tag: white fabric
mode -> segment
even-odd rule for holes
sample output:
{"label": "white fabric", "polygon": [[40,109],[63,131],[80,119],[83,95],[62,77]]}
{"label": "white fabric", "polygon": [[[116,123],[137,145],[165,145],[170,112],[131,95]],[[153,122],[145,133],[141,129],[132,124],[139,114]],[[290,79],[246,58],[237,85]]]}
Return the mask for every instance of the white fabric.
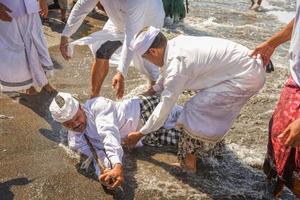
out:
{"label": "white fabric", "polygon": [[[134,36],[134,35],[147,26],[153,26],[159,28],[163,27],[164,18],[165,14],[161,0],[113,0],[115,1],[107,0],[100,0],[100,2],[104,8],[109,18],[109,20],[103,30],[81,39],[78,42],[72,43],[71,48],[75,45],[89,45],[93,53],[105,42],[109,40],[120,40],[124,45],[117,51],[113,57],[118,64],[118,69],[125,77],[127,74],[129,65],[135,54],[129,49],[130,43]],[[96,0],[79,0],[72,9],[67,23],[62,34],[69,37],[75,33],[88,13],[95,7],[98,1]],[[138,68],[148,69],[150,65],[148,66],[138,66]],[[157,72],[156,74],[153,76],[157,76]]]}
{"label": "white fabric", "polygon": [[[137,130],[140,120],[140,99],[136,97],[128,100],[124,100],[120,102],[114,102],[108,99],[101,97],[86,101],[83,107],[86,113],[87,119],[87,127],[84,132],[89,138],[95,149],[97,149],[97,153],[100,159],[102,159],[107,167],[111,167],[118,163],[122,163],[123,152],[121,146],[121,140],[127,137],[129,133]],[[88,156],[92,155],[82,133],[75,132],[68,130],[68,137],[69,147],[74,150],[82,153]],[[175,105],[164,126],[166,128],[174,128],[177,120],[183,107]],[[112,164],[111,166],[107,158],[109,158]],[[105,149],[107,157],[104,152],[103,149]],[[97,172],[99,172],[98,168],[96,165]]]}
{"label": "white fabric", "polygon": [[[195,112],[187,117],[180,117],[180,122],[186,126],[186,128],[192,130],[195,135],[220,136],[224,135],[231,125],[233,120],[240,110],[240,106],[231,110],[227,113],[225,108],[221,108],[227,105],[224,102],[231,101],[241,105],[245,103],[245,99],[240,97],[246,97],[246,99],[261,89],[265,81],[265,72],[260,59],[256,60],[248,56],[249,49],[239,44],[227,40],[216,38],[204,37],[180,36],[169,41],[165,53],[164,64],[161,74],[163,81],[161,81],[163,90],[161,94],[161,101],[142,129],[140,130],[143,134],[147,134],[158,129],[164,122],[168,114],[180,95],[185,90],[193,90],[198,92],[199,96],[191,100],[185,105],[182,116],[184,113]],[[211,114],[206,116],[201,110],[200,105]],[[211,95],[211,98],[201,98],[204,94]],[[219,114],[222,118],[213,116]],[[220,123],[223,117],[224,123]],[[217,99],[211,99],[221,97],[223,98]],[[219,109],[218,104],[222,107]],[[201,119],[202,121],[196,120]]]}
{"label": "white fabric", "polygon": [[1,3],[7,6],[12,12],[13,13],[8,13],[15,18],[18,17],[23,16],[27,14],[38,13],[39,9],[39,6],[37,0],[0,0],[0,4]]}
{"label": "white fabric", "polygon": [[0,90],[5,91],[18,91],[23,89],[27,89],[32,86],[42,87],[48,83],[48,81],[45,73],[50,74],[53,70],[53,65],[48,50],[46,41],[44,37],[41,21],[38,13],[32,13],[34,14],[24,15],[13,19],[12,22],[6,22],[0,21],[0,52],[1,50],[0,59]]}
{"label": "white fabric", "polygon": [[290,54],[290,66],[291,74],[296,83],[300,86],[300,0],[297,0],[297,8],[296,12],[295,21],[292,34],[290,48],[289,50]]}
{"label": "white fabric", "polygon": [[160,29],[150,26],[148,30],[141,33],[132,40],[130,49],[137,54],[141,56],[149,49],[153,42],[156,36],[159,34],[160,30]]}
{"label": "white fabric", "polygon": [[56,95],[63,98],[64,102],[61,103],[65,103],[62,105],[58,105],[55,98],[52,101],[49,107],[50,112],[54,120],[59,122],[62,123],[70,120],[75,116],[78,111],[79,107],[79,102],[74,98],[73,98],[71,94],[62,92],[60,92]]}

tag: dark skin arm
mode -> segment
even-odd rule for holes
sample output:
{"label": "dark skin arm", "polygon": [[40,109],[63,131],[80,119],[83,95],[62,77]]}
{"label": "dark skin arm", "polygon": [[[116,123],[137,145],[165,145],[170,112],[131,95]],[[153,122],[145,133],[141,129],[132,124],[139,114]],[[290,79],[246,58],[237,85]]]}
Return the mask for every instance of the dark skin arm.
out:
{"label": "dark skin arm", "polygon": [[288,24],[280,31],[276,33],[270,38],[266,41],[257,46],[250,54],[251,57],[255,58],[260,54],[264,64],[264,66],[268,64],[273,53],[275,49],[276,48],[283,43],[290,40],[291,38],[292,33],[294,24],[294,20],[295,19],[291,20],[289,24]]}

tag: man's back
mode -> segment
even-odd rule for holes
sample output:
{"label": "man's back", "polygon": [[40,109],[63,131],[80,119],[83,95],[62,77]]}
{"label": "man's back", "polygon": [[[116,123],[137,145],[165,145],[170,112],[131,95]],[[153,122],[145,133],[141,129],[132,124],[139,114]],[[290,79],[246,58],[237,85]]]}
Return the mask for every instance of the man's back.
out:
{"label": "man's back", "polygon": [[[173,74],[180,73],[190,78],[187,84],[190,87],[185,89],[201,90],[213,86],[224,81],[231,80],[238,77],[245,78],[247,72],[257,61],[248,56],[249,49],[237,43],[227,40],[219,38],[207,37],[179,36],[168,42],[167,51],[167,58],[165,58],[166,71],[165,74]],[[170,63],[175,59],[177,59],[180,66],[175,66]],[[261,66],[261,63],[257,64]]]}

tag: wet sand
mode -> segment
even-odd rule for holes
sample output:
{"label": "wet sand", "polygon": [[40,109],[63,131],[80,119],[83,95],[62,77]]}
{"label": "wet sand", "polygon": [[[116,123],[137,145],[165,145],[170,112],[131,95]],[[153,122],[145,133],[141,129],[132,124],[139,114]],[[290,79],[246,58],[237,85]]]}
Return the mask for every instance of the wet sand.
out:
{"label": "wet sand", "polygon": [[[66,149],[65,142],[66,132],[60,125],[52,120],[48,111],[48,107],[52,97],[46,93],[42,91],[40,95],[33,97],[21,94],[0,94],[0,199],[155,199],[267,199],[271,199],[265,177],[261,170],[261,166],[266,149],[268,121],[278,98],[282,86],[288,75],[288,69],[277,68],[275,72],[268,75],[267,82],[262,91],[248,102],[226,138],[226,147],[220,157],[208,159],[199,163],[199,172],[194,175],[177,173],[167,164],[176,161],[176,151],[174,147],[153,148],[145,147],[126,152],[124,157],[125,177],[124,192],[118,192],[114,195],[105,194],[98,182],[79,173],[77,169],[79,158]],[[82,103],[88,98],[90,85],[89,80],[89,70],[92,57],[87,47],[76,48],[74,59],[68,62],[64,61],[60,54],[59,47],[59,33],[64,25],[52,20],[51,28],[45,26],[45,31],[51,56],[55,64],[55,76],[49,79],[58,90],[76,94]],[[87,18],[87,25],[83,26],[74,39],[99,29],[104,23],[95,20],[106,18],[93,15]],[[135,70],[131,69],[126,82],[126,94],[138,86],[145,84],[144,80]],[[114,72],[113,67],[105,81],[102,93],[105,97],[115,99],[110,84]],[[294,199],[289,192],[285,192],[282,199]],[[179,101],[180,104],[189,96],[183,94]],[[53,17],[58,13],[52,13]]]}

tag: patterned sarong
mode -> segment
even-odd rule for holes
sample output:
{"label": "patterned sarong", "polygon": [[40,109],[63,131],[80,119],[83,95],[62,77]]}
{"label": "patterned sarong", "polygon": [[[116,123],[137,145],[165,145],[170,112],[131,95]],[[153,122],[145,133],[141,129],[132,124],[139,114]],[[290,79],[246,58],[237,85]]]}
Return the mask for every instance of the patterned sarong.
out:
{"label": "patterned sarong", "polygon": [[184,159],[186,156],[186,154],[191,154],[195,156],[200,159],[209,157],[214,156],[218,156],[224,150],[225,144],[223,139],[220,141],[213,143],[208,141],[204,141],[195,137],[193,137],[188,133],[184,130],[178,142],[178,151],[177,156],[179,161],[183,166]]}
{"label": "patterned sarong", "polygon": [[[143,141],[144,144],[152,146],[161,146],[167,144],[173,145],[177,145],[179,138],[181,134],[181,131],[175,128],[168,129],[163,127],[162,127],[156,131],[150,133],[146,135]],[[143,124],[145,124],[148,119],[153,112],[155,108],[158,104],[160,101],[160,97],[159,95],[156,95],[152,96],[146,96],[148,97],[143,96],[139,96],[142,101],[140,105],[141,109],[141,119]]]}
{"label": "patterned sarong", "polygon": [[279,135],[288,127],[288,125],[300,117],[300,88],[292,78],[291,76],[286,83],[281,93],[279,101],[274,112],[270,121],[269,128],[269,138],[268,149],[266,157],[264,166],[265,172],[268,176],[278,176],[288,187],[292,187],[292,176],[296,174],[300,175],[300,147],[287,147],[276,137]]}

